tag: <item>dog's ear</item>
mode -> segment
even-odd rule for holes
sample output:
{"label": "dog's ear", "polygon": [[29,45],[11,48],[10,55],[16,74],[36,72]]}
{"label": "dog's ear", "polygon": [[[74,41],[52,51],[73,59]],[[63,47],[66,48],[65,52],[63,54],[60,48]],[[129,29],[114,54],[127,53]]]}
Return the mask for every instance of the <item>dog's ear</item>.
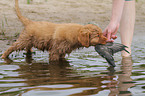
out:
{"label": "dog's ear", "polygon": [[79,32],[78,38],[79,42],[83,45],[81,46],[88,47],[89,47],[89,35],[90,33],[88,29],[86,28],[82,28]]}

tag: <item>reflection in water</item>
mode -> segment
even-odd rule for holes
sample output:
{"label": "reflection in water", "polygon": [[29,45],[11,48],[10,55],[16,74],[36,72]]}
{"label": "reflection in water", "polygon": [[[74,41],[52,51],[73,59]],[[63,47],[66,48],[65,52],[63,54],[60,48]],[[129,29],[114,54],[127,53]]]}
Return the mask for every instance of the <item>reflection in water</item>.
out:
{"label": "reflection in water", "polygon": [[119,74],[118,77],[118,84],[115,86],[119,88],[115,88],[111,89],[111,91],[109,95],[110,96],[117,96],[115,95],[122,96],[131,96],[132,95],[130,91],[128,91],[128,89],[136,85],[133,83],[132,84],[132,80],[130,76],[131,76],[132,68],[132,63],[133,65],[132,60],[132,58],[130,57],[125,57],[127,58],[122,58],[122,64],[121,68],[122,74]]}
{"label": "reflection in water", "polygon": [[20,65],[20,67],[19,71],[21,75],[20,74],[20,78],[22,78],[27,79],[26,83],[30,86],[34,86],[46,84],[52,83],[50,84],[56,83],[56,84],[61,82],[61,81],[65,80],[68,74],[70,73],[71,69],[69,69],[69,65],[70,66],[68,62],[61,62],[61,64],[55,63],[51,64],[45,63],[32,63],[25,65]]}
{"label": "reflection in water", "polygon": [[[87,77],[83,77],[75,72],[72,68],[67,61],[62,61],[64,62],[56,63],[52,63],[48,64],[46,63],[34,63],[26,65],[20,65],[20,69],[17,71],[19,71],[21,75],[18,77],[25,79],[28,86],[38,86],[29,89],[24,92],[25,93],[29,93],[29,91],[35,90],[37,89],[45,91],[48,90],[66,90],[78,88],[87,88],[87,90],[83,90],[82,92],[73,94],[70,96],[78,95],[76,96],[85,95],[89,95],[96,94],[100,91],[107,89],[111,86],[107,86],[110,85],[116,85],[116,81],[113,80],[114,76],[109,74],[114,74],[111,72],[114,72],[114,69],[110,68],[112,69],[107,73],[111,76],[105,75],[105,76]],[[73,86],[65,87],[65,86],[61,88],[51,88],[50,86],[46,87],[44,86],[49,85],[58,85],[62,84],[62,87],[64,83],[65,84],[71,85]],[[103,83],[103,81],[109,81],[107,82]],[[42,87],[39,87],[40,86]]]}
{"label": "reflection in water", "polygon": [[124,74],[120,74],[118,78],[119,82],[119,84],[118,84],[120,96],[131,96],[132,95],[130,91],[128,91],[128,89],[136,85],[132,82],[131,76],[130,78],[131,75],[133,62],[132,64],[132,58],[130,57],[126,57],[128,58],[123,58],[122,61],[122,65],[121,69],[123,73]]}
{"label": "reflection in water", "polygon": [[[132,79],[130,78],[132,70],[132,61],[131,57],[129,58],[124,58],[122,59],[121,72],[123,73],[116,74],[116,73],[113,67],[109,67],[107,72],[101,72],[96,74],[91,71],[87,71],[90,76],[86,76],[82,74],[77,72],[70,63],[66,61],[49,63],[31,63],[32,58],[28,59],[26,57],[27,64],[19,64],[19,69],[15,70],[19,75],[15,78],[18,78],[23,81],[15,82],[18,83],[23,83],[18,87],[19,89],[12,88],[10,91],[14,89],[18,91],[18,96],[48,96],[49,93],[49,96],[76,96],[93,95],[104,96],[100,93],[109,90],[108,96],[117,96],[115,95],[121,96],[125,96],[132,95],[130,91],[128,91],[129,88],[135,86],[133,82],[132,84]],[[96,70],[100,71],[98,66]],[[93,75],[92,77],[91,75],[92,73]]]}

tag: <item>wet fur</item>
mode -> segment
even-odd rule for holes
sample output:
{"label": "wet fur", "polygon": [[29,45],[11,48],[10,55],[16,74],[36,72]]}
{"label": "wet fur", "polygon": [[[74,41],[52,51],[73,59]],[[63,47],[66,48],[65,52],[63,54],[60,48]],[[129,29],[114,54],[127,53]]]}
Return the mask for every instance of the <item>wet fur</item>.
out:
{"label": "wet fur", "polygon": [[2,56],[2,58],[7,58],[13,51],[22,50],[26,50],[28,54],[31,54],[31,48],[33,47],[38,48],[38,49],[43,51],[45,50],[49,51],[49,61],[59,61],[60,59],[64,59],[65,55],[71,53],[72,51],[81,47],[86,47],[93,46],[97,44],[105,44],[106,42],[106,36],[105,38],[102,34],[102,30],[98,27],[94,25],[90,24],[86,25],[74,24],[68,23],[70,24],[57,24],[49,22],[38,22],[32,21],[27,18],[22,16],[19,10],[18,4],[18,0],[15,0],[16,4],[15,3],[16,12],[18,17],[25,27],[24,29],[17,40],[11,47],[6,50]]}

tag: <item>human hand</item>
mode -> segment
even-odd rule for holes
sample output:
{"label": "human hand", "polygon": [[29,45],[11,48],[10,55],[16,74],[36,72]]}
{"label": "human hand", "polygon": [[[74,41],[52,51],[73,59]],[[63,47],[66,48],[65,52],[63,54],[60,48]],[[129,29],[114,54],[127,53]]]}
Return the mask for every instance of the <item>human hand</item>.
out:
{"label": "human hand", "polygon": [[117,38],[116,34],[119,28],[119,24],[116,24],[110,23],[106,28],[103,33],[104,36],[107,37],[107,42],[113,42],[115,41],[111,39],[116,39]]}

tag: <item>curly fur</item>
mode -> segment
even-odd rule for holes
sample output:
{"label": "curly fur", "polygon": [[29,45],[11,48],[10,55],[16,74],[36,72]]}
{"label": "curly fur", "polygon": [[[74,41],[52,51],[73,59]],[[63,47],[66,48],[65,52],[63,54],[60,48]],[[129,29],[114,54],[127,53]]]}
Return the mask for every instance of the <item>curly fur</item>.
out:
{"label": "curly fur", "polygon": [[17,40],[11,47],[6,50],[2,56],[2,58],[7,58],[13,51],[22,50],[26,49],[27,53],[31,53],[31,48],[33,47],[38,48],[38,49],[43,51],[45,50],[49,51],[49,61],[59,61],[59,60],[64,58],[65,56],[65,54],[69,54],[70,53],[74,50],[81,47],[86,47],[93,46],[97,44],[105,44],[107,39],[103,36],[102,31],[100,28],[92,24],[85,25],[75,24],[70,24],[72,23],[66,24],[57,24],[49,22],[38,22],[32,21],[27,18],[22,16],[19,10],[18,4],[18,0],[15,0],[16,4],[15,3],[16,12],[18,17],[25,27],[24,29]]}

